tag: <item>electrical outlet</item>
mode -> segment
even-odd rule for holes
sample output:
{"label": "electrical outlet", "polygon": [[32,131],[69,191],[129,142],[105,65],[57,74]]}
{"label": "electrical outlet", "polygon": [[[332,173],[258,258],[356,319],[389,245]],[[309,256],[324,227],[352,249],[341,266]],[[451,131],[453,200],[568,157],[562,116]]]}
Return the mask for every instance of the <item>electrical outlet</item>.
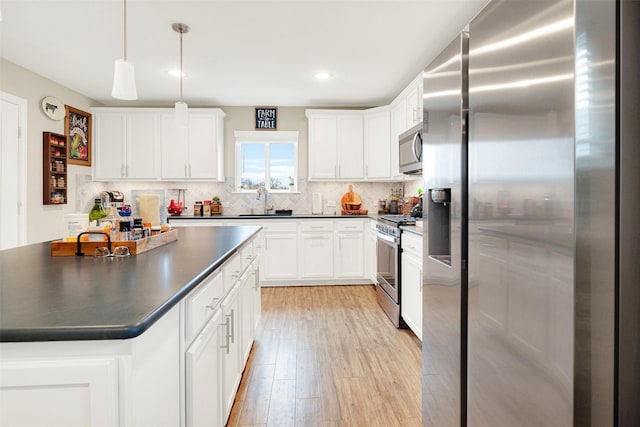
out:
{"label": "electrical outlet", "polygon": [[334,201],[327,201],[327,207],[331,208],[335,208],[336,206],[336,202]]}
{"label": "electrical outlet", "polygon": [[230,206],[230,202],[228,201],[224,201],[221,203],[223,208],[229,208]]}

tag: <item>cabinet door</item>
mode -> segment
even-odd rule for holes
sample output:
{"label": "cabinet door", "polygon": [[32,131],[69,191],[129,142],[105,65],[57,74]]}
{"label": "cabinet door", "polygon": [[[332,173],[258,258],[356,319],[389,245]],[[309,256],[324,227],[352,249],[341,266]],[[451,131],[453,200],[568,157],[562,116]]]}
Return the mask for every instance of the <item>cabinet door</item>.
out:
{"label": "cabinet door", "polygon": [[119,425],[118,394],[118,363],[115,358],[77,359],[68,358],[57,360],[4,361],[0,367],[0,375],[2,382],[0,389],[0,426],[112,426]]}
{"label": "cabinet door", "polygon": [[402,176],[399,170],[399,135],[407,130],[407,107],[406,98],[401,97],[396,100],[392,106],[390,114],[391,118],[391,148],[390,152],[391,166],[391,171],[392,177],[397,177]]}
{"label": "cabinet door", "polygon": [[335,115],[314,115],[309,118],[309,179],[329,179],[337,177],[337,166],[338,162],[337,155],[337,120]]}
{"label": "cabinet door", "polygon": [[188,133],[188,140],[187,177],[193,179],[223,180],[219,166],[221,141],[218,141],[218,119],[216,115],[212,113],[190,113]]}
{"label": "cabinet door", "polygon": [[401,260],[401,269],[402,273],[401,282],[401,315],[405,322],[420,340],[422,340],[422,280],[422,260],[407,254],[403,254]]}
{"label": "cabinet door", "polygon": [[364,148],[363,125],[363,119],[361,115],[348,115],[342,116],[338,115],[337,118],[338,143],[337,147],[338,151],[338,177],[344,179],[362,179],[364,176]]}
{"label": "cabinet door", "polygon": [[341,278],[360,278],[364,277],[364,237],[362,232],[355,232],[351,233],[336,233],[336,255],[335,259],[336,271],[336,277]]}
{"label": "cabinet door", "polygon": [[413,126],[419,122],[419,118],[421,114],[419,110],[419,101],[422,95],[421,93],[418,93],[420,88],[416,83],[413,83],[409,90],[408,90],[406,98],[407,102],[407,129]]}
{"label": "cabinet door", "polygon": [[240,333],[240,358],[239,365],[241,368],[241,372],[245,365],[249,355],[253,341],[253,326],[252,322],[253,314],[253,285],[254,285],[252,272],[247,271],[240,279],[241,286],[240,295],[240,317],[239,321]]}
{"label": "cabinet door", "polygon": [[93,120],[93,138],[94,143],[93,150],[93,178],[96,180],[119,180],[125,178],[126,157],[125,152],[126,128],[126,115],[123,113],[95,113]]}
{"label": "cabinet door", "polygon": [[390,117],[389,111],[381,111],[371,114],[367,114],[364,119],[365,125],[366,177],[373,179],[387,179],[391,177],[391,140]]}
{"label": "cabinet door", "polygon": [[220,325],[222,314],[218,309],[187,351],[185,359],[186,373],[185,383],[186,389],[186,426],[195,427],[209,425],[222,425],[222,403],[220,386],[221,364],[220,360],[221,331]]}
{"label": "cabinet door", "polygon": [[262,271],[264,280],[293,279],[297,278],[297,233],[264,233],[264,240],[263,266]]}
{"label": "cabinet door", "polygon": [[253,296],[253,307],[252,305],[253,312],[252,323],[253,325],[252,334],[254,337],[261,317],[261,288],[259,270],[259,260],[255,260],[253,265],[249,268],[253,271],[251,271]]}
{"label": "cabinet door", "polygon": [[300,250],[301,258],[300,264],[301,268],[300,277],[304,279],[329,278],[333,277],[333,232],[301,232],[300,242],[301,246]]}
{"label": "cabinet door", "polygon": [[127,115],[127,161],[125,167],[125,176],[129,179],[157,179],[159,175],[156,169],[156,160],[158,136],[158,131],[157,114],[145,113],[131,113]]}
{"label": "cabinet door", "polygon": [[375,225],[375,221],[372,219],[371,224],[367,224],[365,230],[365,273],[366,277],[374,283],[376,283],[377,275],[377,237]]}
{"label": "cabinet door", "polygon": [[239,322],[239,294],[240,286],[236,286],[225,299],[222,304],[223,317],[220,329],[222,343],[220,347],[221,352],[223,377],[222,378],[222,388],[223,416],[224,421],[221,425],[225,425],[230,413],[241,378],[240,355]]}
{"label": "cabinet door", "polygon": [[180,128],[175,125],[173,114],[162,114],[161,119],[161,179],[184,179],[188,177],[187,142],[187,130],[184,128]]}

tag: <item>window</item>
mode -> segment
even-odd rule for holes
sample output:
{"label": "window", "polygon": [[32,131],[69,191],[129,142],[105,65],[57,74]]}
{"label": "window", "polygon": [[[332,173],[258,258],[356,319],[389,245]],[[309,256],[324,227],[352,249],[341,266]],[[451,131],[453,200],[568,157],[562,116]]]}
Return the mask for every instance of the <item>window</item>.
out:
{"label": "window", "polygon": [[253,192],[263,185],[271,192],[288,192],[297,190],[297,156],[298,132],[294,131],[256,132],[248,131],[235,131],[236,147],[236,169],[235,186],[237,192]]}

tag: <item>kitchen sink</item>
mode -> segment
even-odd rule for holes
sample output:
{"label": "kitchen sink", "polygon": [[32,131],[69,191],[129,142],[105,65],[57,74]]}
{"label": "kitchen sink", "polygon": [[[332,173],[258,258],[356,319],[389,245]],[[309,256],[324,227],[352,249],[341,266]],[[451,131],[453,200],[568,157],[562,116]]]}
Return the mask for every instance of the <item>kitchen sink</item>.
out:
{"label": "kitchen sink", "polygon": [[239,214],[239,216],[250,217],[260,217],[281,216],[291,216],[292,214],[292,210],[277,210],[273,213],[263,214],[258,213],[258,214],[251,213],[243,214]]}

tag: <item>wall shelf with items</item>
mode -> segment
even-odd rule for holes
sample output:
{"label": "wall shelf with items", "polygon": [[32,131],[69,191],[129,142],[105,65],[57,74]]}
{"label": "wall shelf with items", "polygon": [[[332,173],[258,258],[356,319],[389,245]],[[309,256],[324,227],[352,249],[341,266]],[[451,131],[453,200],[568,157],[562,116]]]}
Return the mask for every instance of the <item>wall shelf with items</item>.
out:
{"label": "wall shelf with items", "polygon": [[67,139],[65,135],[58,134],[51,132],[43,132],[43,204],[47,205],[56,204],[67,204]]}

